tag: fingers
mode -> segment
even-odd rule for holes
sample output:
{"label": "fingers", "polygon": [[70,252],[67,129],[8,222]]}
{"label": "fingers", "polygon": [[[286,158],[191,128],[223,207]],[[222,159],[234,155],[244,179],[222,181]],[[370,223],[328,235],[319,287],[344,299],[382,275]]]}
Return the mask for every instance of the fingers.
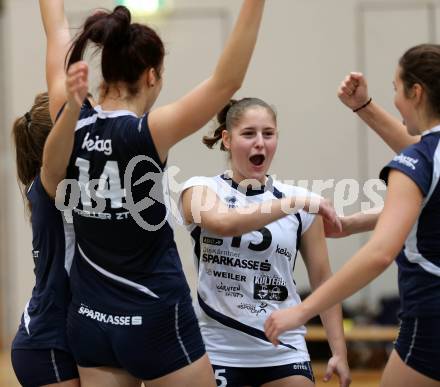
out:
{"label": "fingers", "polygon": [[349,387],[352,381],[350,376],[349,375],[345,375],[340,377],[340,386],[343,387]]}
{"label": "fingers", "polygon": [[330,381],[334,372],[335,372],[335,368],[329,363],[327,366],[326,372],[324,376],[323,381],[326,382]]}
{"label": "fingers", "polygon": [[343,231],[342,222],[339,216],[337,216],[335,220],[334,224],[336,228],[339,233]]}
{"label": "fingers", "polygon": [[279,345],[279,341],[278,338],[279,334],[273,314],[265,321],[264,327],[265,329],[265,334],[269,341],[275,346]]}
{"label": "fingers", "polygon": [[74,63],[70,66],[67,72],[66,83],[66,90],[69,101],[73,103],[79,107],[82,105],[83,101],[87,94],[88,90],[88,66],[86,62],[82,61]]}

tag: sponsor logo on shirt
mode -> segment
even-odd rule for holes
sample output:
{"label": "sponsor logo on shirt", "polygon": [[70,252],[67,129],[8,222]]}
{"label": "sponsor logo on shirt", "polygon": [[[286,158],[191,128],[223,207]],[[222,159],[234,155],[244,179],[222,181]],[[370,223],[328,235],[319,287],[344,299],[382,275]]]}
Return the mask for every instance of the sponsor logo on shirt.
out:
{"label": "sponsor logo on shirt", "polygon": [[268,304],[264,302],[262,302],[258,304],[241,303],[236,307],[242,310],[246,310],[252,314],[254,314],[258,317],[261,313],[267,314],[266,307],[267,309]]}
{"label": "sponsor logo on shirt", "polygon": [[81,305],[78,310],[79,314],[89,318],[96,321],[108,324],[124,326],[130,326],[142,325],[142,316],[128,316],[114,315],[106,314],[101,312],[95,311],[85,305]]}
{"label": "sponsor logo on shirt", "polygon": [[209,276],[213,276],[219,278],[229,279],[240,282],[246,282],[247,278],[245,275],[238,274],[215,270],[208,268],[207,267],[206,272]]}
{"label": "sponsor logo on shirt", "polygon": [[254,299],[264,300],[279,301],[283,301],[287,299],[288,295],[288,290],[284,279],[277,276],[273,276],[263,275],[264,276],[254,277]]}
{"label": "sponsor logo on shirt", "polygon": [[223,244],[223,240],[221,239],[209,237],[203,237],[203,243],[206,244],[217,246],[221,246]]}
{"label": "sponsor logo on shirt", "polygon": [[239,285],[229,285],[225,284],[222,282],[218,283],[217,283],[216,287],[218,292],[225,296],[229,297],[242,298],[244,297],[242,293],[241,292],[241,286]]}
{"label": "sponsor logo on shirt", "polygon": [[419,159],[415,159],[410,157],[403,154],[399,154],[393,158],[393,160],[414,170],[416,169],[416,165],[419,161]]}
{"label": "sponsor logo on shirt", "polygon": [[290,262],[293,254],[286,249],[287,248],[281,248],[278,244],[276,248],[276,253],[285,256]]}
{"label": "sponsor logo on shirt", "polygon": [[88,132],[83,140],[82,149],[85,149],[89,151],[93,151],[102,152],[106,155],[108,156],[112,154],[112,140],[110,139],[100,139],[99,136],[95,136],[95,139],[88,138],[90,137],[90,133]]}
{"label": "sponsor logo on shirt", "polygon": [[266,260],[262,262],[261,261],[229,257],[221,255],[204,253],[202,256],[202,261],[204,262],[223,265],[225,266],[236,267],[243,269],[246,269],[266,272],[271,270],[271,264]]}

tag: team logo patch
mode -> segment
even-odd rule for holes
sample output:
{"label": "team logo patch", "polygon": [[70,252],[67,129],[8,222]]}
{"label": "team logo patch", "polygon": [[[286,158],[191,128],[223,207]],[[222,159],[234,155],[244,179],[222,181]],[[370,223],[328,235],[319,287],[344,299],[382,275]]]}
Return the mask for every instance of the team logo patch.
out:
{"label": "team logo patch", "polygon": [[225,202],[226,201],[229,208],[236,208],[237,206],[238,199],[234,196],[229,196],[225,198]]}
{"label": "team logo patch", "polygon": [[253,295],[254,299],[260,300],[283,301],[287,299],[288,295],[288,291],[285,280],[283,278],[276,276],[263,275],[254,277],[254,293]]}

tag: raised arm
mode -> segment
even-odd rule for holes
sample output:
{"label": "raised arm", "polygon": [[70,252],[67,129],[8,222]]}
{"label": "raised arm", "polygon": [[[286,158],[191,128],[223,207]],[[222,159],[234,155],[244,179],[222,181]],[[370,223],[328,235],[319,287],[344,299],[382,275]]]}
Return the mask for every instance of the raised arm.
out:
{"label": "raised arm", "polygon": [[88,65],[84,62],[77,62],[68,69],[66,81],[65,85],[67,101],[65,107],[56,123],[50,132],[44,147],[41,171],[41,178],[45,189],[51,197],[55,197],[58,184],[65,178],[66,172],[72,151],[74,142],[74,134],[76,125],[82,104],[87,95],[88,89]]}
{"label": "raised arm", "polygon": [[203,82],[185,96],[173,103],[153,110],[149,115],[149,126],[161,159],[165,161],[169,149],[176,143],[204,126],[230,99],[235,92],[241,87],[255,46],[258,32],[261,22],[265,0],[244,0],[241,11],[232,33],[229,38],[212,76]]}
{"label": "raised arm", "polygon": [[313,293],[299,306],[275,312],[266,320],[265,327],[266,335],[272,343],[277,344],[279,335],[288,329],[293,329],[302,325],[312,317],[347,298],[365,286],[383,272],[394,260],[404,243],[420,212],[423,196],[417,185],[407,176],[401,172],[392,169],[389,175],[388,192],[383,211],[372,236],[368,243],[361,248],[341,269]]}
{"label": "raised arm", "polygon": [[58,114],[62,106],[66,101],[65,80],[66,76],[64,63],[66,55],[68,51],[71,38],[69,30],[69,26],[64,11],[64,0],[39,0],[41,16],[47,40],[46,57],[46,78],[49,96],[49,108],[52,121],[55,122],[56,115]]}
{"label": "raised arm", "polygon": [[354,111],[358,109],[357,113],[360,118],[381,137],[384,141],[395,153],[399,153],[406,147],[419,141],[421,137],[409,135],[405,126],[395,117],[386,111],[372,100],[369,104],[362,108],[370,99],[368,92],[368,86],[365,78],[362,73],[351,72],[343,81],[338,91],[338,96],[342,103]]}
{"label": "raised arm", "polygon": [[[312,290],[316,289],[326,280],[331,277],[332,273],[330,267],[327,248],[324,235],[323,223],[321,217],[316,217],[309,229],[303,235],[301,241],[301,254],[304,260],[307,270]],[[329,381],[333,373],[338,373],[341,387],[348,387],[351,381],[349,368],[347,361],[347,352],[342,323],[342,314],[340,305],[339,304],[320,314],[321,319],[327,335],[332,354],[332,358],[329,360],[327,369],[324,380]]]}
{"label": "raised arm", "polygon": [[218,235],[225,236],[232,236],[241,235],[256,230],[289,214],[296,212],[300,209],[308,210],[316,208],[318,212],[327,218],[337,222],[338,218],[335,211],[326,200],[321,199],[315,196],[307,197],[302,196],[296,197],[287,197],[280,199],[269,200],[260,204],[256,204],[243,208],[237,208],[231,209],[219,199],[215,192],[205,186],[197,186],[186,189],[182,194],[182,211],[184,219],[188,224],[194,223]]}

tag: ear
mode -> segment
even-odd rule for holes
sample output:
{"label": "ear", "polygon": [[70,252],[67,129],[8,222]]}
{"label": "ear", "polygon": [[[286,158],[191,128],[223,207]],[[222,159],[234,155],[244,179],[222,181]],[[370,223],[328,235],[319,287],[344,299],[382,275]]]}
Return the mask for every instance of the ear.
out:
{"label": "ear", "polygon": [[224,147],[228,150],[230,150],[231,135],[228,130],[223,130],[222,133],[222,140]]}
{"label": "ear", "polygon": [[418,105],[421,103],[425,93],[424,89],[420,84],[416,83],[412,86],[410,96],[412,98],[416,105]]}
{"label": "ear", "polygon": [[156,72],[157,71],[153,68],[151,68],[147,70],[147,83],[148,87],[154,87],[158,79]]}

